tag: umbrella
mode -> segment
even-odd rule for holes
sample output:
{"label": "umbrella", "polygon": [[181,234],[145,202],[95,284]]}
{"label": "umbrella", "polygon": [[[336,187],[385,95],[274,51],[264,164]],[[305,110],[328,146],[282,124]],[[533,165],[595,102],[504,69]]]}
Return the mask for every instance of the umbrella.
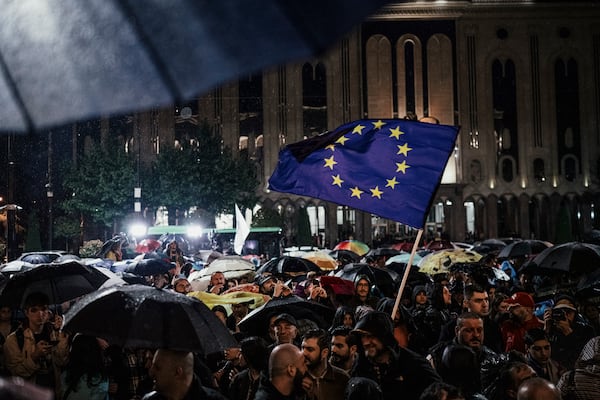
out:
{"label": "umbrella", "polygon": [[194,256],[206,263],[209,263],[215,260],[224,256],[224,254],[214,250],[201,250]]}
{"label": "umbrella", "polygon": [[517,241],[507,245],[498,253],[497,258],[502,259],[507,259],[521,257],[526,257],[538,254],[547,248],[553,245],[549,242],[538,240],[523,240],[521,241]]}
{"label": "umbrella", "polygon": [[153,258],[148,259],[141,259],[127,264],[121,272],[131,273],[140,276],[149,276],[163,274],[167,273],[176,266],[172,263],[163,259]]}
{"label": "umbrella", "polygon": [[319,303],[313,301],[309,301],[294,295],[278,298],[273,298],[262,306],[252,311],[238,323],[239,329],[252,335],[262,335],[266,334],[269,324],[269,319],[274,315],[279,314],[284,312],[292,315],[297,319],[308,319],[317,323],[321,328],[328,329],[333,318],[335,310]]}
{"label": "umbrella", "polygon": [[37,264],[32,264],[28,262],[20,260],[14,260],[0,266],[0,272],[5,276],[9,277],[14,274],[28,270],[34,268]]}
{"label": "umbrella", "polygon": [[282,256],[270,260],[260,267],[256,272],[259,276],[265,273],[269,273],[281,277],[292,277],[306,274],[311,271],[322,272],[318,265],[307,259],[299,257]]}
{"label": "umbrella", "polygon": [[360,241],[356,240],[346,240],[337,244],[332,250],[349,250],[359,255],[359,256],[363,256],[368,253],[370,249],[368,245]]}
{"label": "umbrella", "polygon": [[136,253],[147,253],[155,251],[159,249],[161,249],[160,248],[162,244],[158,240],[152,239],[143,239],[136,245],[135,250]]}
{"label": "umbrella", "polygon": [[399,250],[391,248],[378,248],[374,249],[371,249],[367,254],[367,256],[378,257],[386,256],[389,257],[395,256],[401,253],[401,250]]}
{"label": "umbrella", "polygon": [[225,256],[211,262],[208,266],[200,270],[191,272],[188,279],[196,291],[206,290],[210,282],[211,275],[215,272],[222,272],[227,280],[246,278],[250,281],[254,280],[255,272],[255,267],[253,263],[244,259],[239,256]]}
{"label": "umbrella", "polygon": [[319,280],[321,286],[327,290],[331,290],[334,294],[339,295],[343,295],[350,296],[354,295],[355,290],[354,283],[349,280],[334,276],[322,276]]}
{"label": "umbrella", "polygon": [[65,314],[63,330],[75,333],[81,333],[103,338],[110,343],[124,347],[157,349],[162,348],[174,350],[198,352],[204,354],[219,352],[224,349],[236,346],[236,342],[225,326],[204,303],[194,298],[170,291],[142,285],[127,285],[113,287],[92,293],[82,298]]}
{"label": "umbrella", "polygon": [[[407,264],[410,258],[410,253],[403,252],[399,254],[389,258],[386,262],[385,265],[387,266],[393,263]],[[422,258],[419,254],[415,253],[415,254],[413,258],[413,265],[418,265],[418,264]]]}
{"label": "umbrella", "polygon": [[392,297],[401,278],[397,273],[391,270],[371,266],[365,263],[353,263],[345,265],[342,269],[336,271],[333,275],[354,282],[357,276],[362,275],[368,276],[372,284],[376,285],[385,297]]}
{"label": "umbrella", "polygon": [[505,247],[508,244],[504,241],[496,238],[491,238],[484,240],[479,244],[485,246],[499,250]]}
{"label": "umbrella", "polygon": [[458,248],[451,241],[445,240],[433,240],[425,245],[424,248],[428,250],[436,251],[446,249],[453,249]]}
{"label": "umbrella", "polygon": [[227,1],[199,2],[179,0],[165,1],[64,0],[41,7],[36,0],[3,3],[0,21],[0,58],[4,61],[0,77],[1,131],[24,131],[47,128],[77,120],[85,120],[100,116],[156,108],[194,97],[220,84],[267,67],[310,56],[325,50],[336,40],[384,4],[388,0],[343,0],[331,1],[306,0],[302,2],[264,1],[259,6],[253,1]]}
{"label": "umbrella", "polygon": [[76,261],[70,261],[60,264],[55,263],[40,265],[32,269],[12,276],[6,283],[0,293],[0,301],[13,307],[18,308],[30,292],[42,292],[49,296],[50,304],[60,304],[96,290],[102,286],[110,278],[96,268],[88,266]]}
{"label": "umbrella", "polygon": [[454,250],[442,250],[431,253],[422,258],[419,264],[419,271],[431,275],[448,272],[451,265],[457,263],[471,263],[479,261],[482,257],[480,254],[472,251],[467,251],[460,249],[456,249]]}
{"label": "umbrella", "polygon": [[32,253],[33,254],[28,254],[21,257],[20,258],[19,260],[22,261],[32,264],[46,264],[52,262],[52,261],[48,255],[44,254],[40,254]]}
{"label": "umbrella", "polygon": [[310,251],[312,252],[307,252],[301,257],[311,261],[323,270],[332,270],[336,269],[338,265],[336,260],[326,252],[320,251]]}
{"label": "umbrella", "polygon": [[359,255],[349,250],[334,250],[329,252],[329,256],[330,255],[335,259],[339,261],[343,265],[351,263],[355,263],[360,261],[362,257]]}
{"label": "umbrella", "polygon": [[600,268],[600,246],[592,244],[577,242],[571,242],[553,246],[544,250],[533,259],[531,263],[532,264],[547,271],[568,272],[576,274],[588,273]]}
{"label": "umbrella", "polygon": [[[433,283],[432,278],[428,275],[422,272],[420,272],[417,266],[413,265],[409,271],[409,275],[407,279],[407,284],[412,286],[417,285],[425,285]],[[407,263],[403,263],[393,262],[389,264],[386,264],[386,268],[397,273],[401,280],[404,275]]]}
{"label": "umbrella", "polygon": [[581,277],[578,282],[576,288],[576,292],[577,297],[585,299],[600,296],[600,268],[594,271]]}
{"label": "umbrella", "polygon": [[122,277],[106,268],[91,266],[95,269],[107,276],[107,280],[98,288],[101,289],[108,288],[108,287],[120,285],[125,285],[129,283],[122,278]]}

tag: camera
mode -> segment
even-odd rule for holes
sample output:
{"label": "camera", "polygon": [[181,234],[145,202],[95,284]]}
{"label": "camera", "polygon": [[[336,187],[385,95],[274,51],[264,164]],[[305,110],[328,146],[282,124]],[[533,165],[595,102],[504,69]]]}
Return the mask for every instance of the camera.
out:
{"label": "camera", "polygon": [[556,321],[564,321],[567,319],[565,311],[562,309],[553,309],[552,311],[551,318]]}

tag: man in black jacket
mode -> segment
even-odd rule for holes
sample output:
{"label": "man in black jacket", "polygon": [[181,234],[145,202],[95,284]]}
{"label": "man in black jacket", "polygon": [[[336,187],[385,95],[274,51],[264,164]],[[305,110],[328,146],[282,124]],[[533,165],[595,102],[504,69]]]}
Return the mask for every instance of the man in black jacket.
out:
{"label": "man in black jacket", "polygon": [[358,359],[352,371],[352,376],[365,377],[376,381],[381,387],[384,399],[397,399],[399,395],[405,400],[417,400],[422,392],[432,383],[441,381],[440,377],[433,369],[426,359],[413,351],[400,347],[394,339],[392,322],[389,315],[382,312],[375,311],[369,313],[357,322],[354,331],[360,335],[365,354]]}

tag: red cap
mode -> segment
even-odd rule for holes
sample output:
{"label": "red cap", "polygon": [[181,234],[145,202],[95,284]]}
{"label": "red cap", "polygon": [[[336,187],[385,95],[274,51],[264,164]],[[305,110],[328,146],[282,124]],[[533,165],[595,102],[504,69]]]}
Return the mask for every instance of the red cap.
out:
{"label": "red cap", "polygon": [[510,305],[519,305],[524,307],[535,308],[535,304],[534,300],[531,295],[525,292],[517,292],[514,294],[504,302],[508,303]]}

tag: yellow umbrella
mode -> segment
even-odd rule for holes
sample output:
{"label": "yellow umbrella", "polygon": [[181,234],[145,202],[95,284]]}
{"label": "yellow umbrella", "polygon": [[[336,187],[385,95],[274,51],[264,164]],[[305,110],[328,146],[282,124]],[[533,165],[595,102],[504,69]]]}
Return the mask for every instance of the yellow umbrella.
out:
{"label": "yellow umbrella", "polygon": [[336,269],[338,265],[336,260],[327,253],[322,251],[310,251],[302,255],[302,257],[311,261],[317,265],[323,270],[332,270]]}
{"label": "yellow umbrella", "polygon": [[448,249],[446,250],[442,250],[429,254],[422,258],[419,264],[419,271],[431,275],[448,272],[450,266],[456,263],[472,263],[477,262],[482,258],[481,254],[471,251],[467,251],[460,249]]}
{"label": "yellow umbrella", "polygon": [[265,302],[264,296],[258,293],[244,292],[243,291],[235,292],[219,295],[211,293],[198,291],[188,293],[188,295],[202,301],[210,310],[216,305],[223,305],[231,314],[231,304],[237,304],[252,301],[254,302],[248,308],[253,309],[262,306]]}

